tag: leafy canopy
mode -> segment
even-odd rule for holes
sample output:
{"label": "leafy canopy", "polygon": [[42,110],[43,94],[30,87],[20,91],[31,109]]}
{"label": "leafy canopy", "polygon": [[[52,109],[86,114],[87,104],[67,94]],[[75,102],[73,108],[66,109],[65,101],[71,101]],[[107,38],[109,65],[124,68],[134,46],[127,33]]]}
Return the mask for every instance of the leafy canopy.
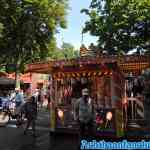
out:
{"label": "leafy canopy", "polygon": [[49,52],[49,56],[50,58],[59,60],[60,59],[70,59],[79,57],[79,51],[75,50],[74,46],[72,44],[68,43],[66,43],[64,42],[62,46],[60,47],[62,48],[57,48],[54,50]]}
{"label": "leafy canopy", "polygon": [[[66,19],[65,19],[67,12],[68,4],[68,0],[1,0],[0,3],[0,44],[1,58],[1,62],[16,64],[20,64],[19,65],[21,69],[24,65],[24,64],[39,60],[42,60],[46,58],[48,54],[48,50],[50,50],[55,47],[56,44],[54,36],[58,28],[66,28]],[[51,49],[48,48],[51,47]]]}
{"label": "leafy canopy", "polygon": [[85,22],[85,28],[84,26],[83,32],[90,32],[90,34],[98,37],[98,45],[99,49],[103,49],[105,50],[110,54],[116,54],[123,52],[127,53],[129,51],[133,49],[137,49],[150,50],[150,1],[148,0],[92,0],[89,9],[84,9],[80,11],[85,13],[89,16],[89,20]]}

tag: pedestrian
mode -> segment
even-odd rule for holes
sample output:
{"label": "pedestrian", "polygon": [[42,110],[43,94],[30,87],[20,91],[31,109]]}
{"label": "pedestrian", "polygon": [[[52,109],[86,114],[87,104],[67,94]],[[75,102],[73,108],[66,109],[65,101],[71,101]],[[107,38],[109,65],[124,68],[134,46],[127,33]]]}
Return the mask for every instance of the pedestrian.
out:
{"label": "pedestrian", "polygon": [[39,89],[35,89],[35,93],[34,91],[33,96],[34,96],[37,103],[38,103],[39,91]]}
{"label": "pedestrian", "polygon": [[[77,101],[75,105],[75,118],[79,124],[80,128],[80,135],[79,139],[80,141],[86,137],[86,133],[88,133],[91,136],[93,133],[93,129],[94,113],[94,104],[92,100],[89,95],[89,90],[85,88],[85,89],[82,90],[82,97],[79,99]],[[86,132],[86,128],[87,128],[87,132]]]}
{"label": "pedestrian", "polygon": [[24,98],[22,93],[21,93],[19,88],[15,88],[16,95],[15,96],[15,101],[16,109],[15,114],[17,121],[16,125],[19,127],[19,125],[23,124],[22,123],[22,119],[21,108],[24,103]]}
{"label": "pedestrian", "polygon": [[43,90],[39,89],[38,96],[37,101],[38,99],[38,106],[39,110],[41,107],[42,109],[43,101],[42,97],[43,99],[42,95],[42,91]]}
{"label": "pedestrian", "polygon": [[46,93],[47,97],[47,102],[48,100],[47,109],[51,108],[50,107],[51,98],[50,91],[50,86],[48,86],[47,91],[47,95]]}
{"label": "pedestrian", "polygon": [[35,128],[37,116],[37,104],[36,100],[34,96],[32,96],[32,97],[28,99],[28,101],[24,104],[23,111],[25,114],[26,119],[27,117],[27,123],[24,131],[24,135],[26,135],[29,127],[31,125],[32,126],[33,136],[35,137],[36,136],[35,132]]}

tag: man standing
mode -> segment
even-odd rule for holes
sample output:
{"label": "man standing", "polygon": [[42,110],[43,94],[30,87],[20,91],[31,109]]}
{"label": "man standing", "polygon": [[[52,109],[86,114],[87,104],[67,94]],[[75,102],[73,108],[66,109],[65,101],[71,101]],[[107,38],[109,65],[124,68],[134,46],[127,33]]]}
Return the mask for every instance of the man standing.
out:
{"label": "man standing", "polygon": [[28,130],[29,126],[32,125],[33,136],[35,137],[36,136],[35,133],[35,127],[37,116],[37,104],[36,100],[34,96],[32,96],[32,97],[28,99],[28,101],[24,104],[23,111],[25,114],[26,119],[27,117],[27,123],[26,127],[24,131],[24,135],[26,135]]}
{"label": "man standing", "polygon": [[46,95],[48,103],[47,105],[47,109],[51,108],[50,107],[51,98],[50,91],[50,86],[48,86]]}
{"label": "man standing", "polygon": [[19,88],[16,88],[15,90],[16,94],[15,99],[16,107],[18,107],[24,102],[24,98],[22,93],[21,93]]}
{"label": "man standing", "polygon": [[35,89],[35,93],[34,91],[33,96],[34,96],[37,103],[38,103],[38,101],[39,89]]}
{"label": "man standing", "polygon": [[16,88],[15,90],[16,94],[15,99],[16,108],[16,112],[17,124],[16,123],[17,127],[19,125],[21,125],[22,119],[21,108],[24,103],[24,98],[22,93],[21,93],[19,88]]}
{"label": "man standing", "polygon": [[86,133],[92,134],[93,125],[94,115],[94,105],[92,100],[89,95],[89,90],[87,89],[83,89],[82,92],[82,96],[77,102],[75,105],[75,115],[76,119],[79,123],[80,127],[80,139],[81,141],[84,137],[85,139],[86,127],[88,132]]}

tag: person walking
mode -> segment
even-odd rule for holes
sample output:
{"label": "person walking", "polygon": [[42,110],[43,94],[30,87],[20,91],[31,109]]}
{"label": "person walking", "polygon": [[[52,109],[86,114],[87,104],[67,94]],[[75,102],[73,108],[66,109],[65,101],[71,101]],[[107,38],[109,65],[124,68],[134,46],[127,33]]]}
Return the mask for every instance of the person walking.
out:
{"label": "person walking", "polygon": [[39,109],[42,108],[43,103],[43,99],[42,95],[43,97],[42,93],[42,89],[39,89],[38,92],[38,98],[37,96],[38,103],[38,107]]}
{"label": "person walking", "polygon": [[22,119],[21,108],[24,103],[24,97],[22,93],[21,93],[19,88],[16,88],[15,91],[16,92],[15,99],[16,110],[15,113],[17,121],[16,125],[19,127],[22,123]]}
{"label": "person walking", "polygon": [[35,89],[35,93],[34,91],[33,95],[35,98],[36,103],[38,104],[38,99],[39,93],[39,89]]}
{"label": "person walking", "polygon": [[80,141],[86,137],[86,130],[87,128],[87,133],[90,134],[90,137],[93,133],[93,129],[94,113],[94,104],[92,100],[89,95],[89,90],[87,89],[83,89],[82,92],[82,97],[79,99],[77,101],[75,105],[75,118],[79,124],[80,128],[80,135],[79,139]]}
{"label": "person walking", "polygon": [[26,135],[28,130],[31,124],[32,128],[34,138],[36,136],[35,131],[37,130],[35,130],[37,115],[37,104],[36,100],[34,96],[30,97],[32,98],[28,98],[30,99],[24,104],[23,111],[25,114],[26,119],[27,117],[27,123],[24,131],[24,135]]}
{"label": "person walking", "polygon": [[47,91],[46,98],[47,96],[47,103],[48,101],[47,106],[48,111],[50,108],[51,99],[50,90],[50,86],[48,86]]}

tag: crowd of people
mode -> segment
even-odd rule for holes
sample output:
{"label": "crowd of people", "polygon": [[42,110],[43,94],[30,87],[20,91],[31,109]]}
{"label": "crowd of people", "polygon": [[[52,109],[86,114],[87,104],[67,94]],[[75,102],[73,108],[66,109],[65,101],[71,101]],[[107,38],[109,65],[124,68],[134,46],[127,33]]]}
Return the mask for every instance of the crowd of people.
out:
{"label": "crowd of people", "polygon": [[[46,101],[47,101],[47,107],[49,110],[50,99],[50,95],[48,89],[50,88],[48,88],[46,93],[44,95],[43,90],[39,89],[35,89],[35,90],[32,94],[24,91],[16,87],[14,91],[4,92],[3,91],[3,95],[2,95],[4,99],[7,99],[7,101],[12,102],[15,104],[15,111],[13,115],[14,115],[16,120],[16,126],[19,127],[24,123],[24,118],[28,119],[27,120],[26,126],[24,130],[24,134],[26,135],[29,127],[30,125],[32,126],[33,136],[35,136],[35,127],[38,110],[42,108],[43,106],[43,102]],[[10,113],[9,106],[6,108],[8,109],[7,113]]]}

